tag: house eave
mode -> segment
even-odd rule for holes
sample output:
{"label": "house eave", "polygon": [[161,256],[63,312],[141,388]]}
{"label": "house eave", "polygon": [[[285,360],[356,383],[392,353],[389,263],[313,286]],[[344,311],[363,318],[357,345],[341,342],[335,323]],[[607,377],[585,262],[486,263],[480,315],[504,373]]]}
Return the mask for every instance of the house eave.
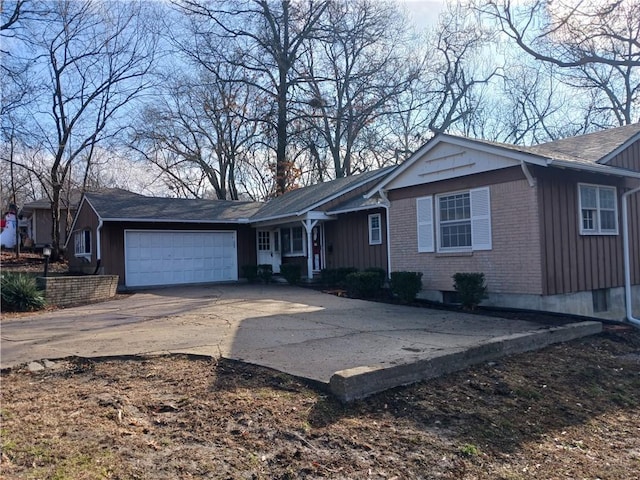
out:
{"label": "house eave", "polygon": [[250,224],[249,220],[245,218],[240,219],[210,220],[187,219],[163,218],[137,218],[125,217],[121,218],[115,217],[101,219],[105,222],[143,223],[163,223],[182,224],[186,223],[191,224]]}
{"label": "house eave", "polygon": [[365,205],[358,207],[351,208],[338,210],[332,210],[327,212],[327,214],[332,215],[336,215],[371,210],[382,208],[388,206],[385,202],[381,202],[374,205]]}
{"label": "house eave", "polygon": [[482,152],[509,158],[515,162],[514,165],[524,162],[529,164],[541,166],[547,166],[549,158],[529,152],[512,149],[498,145],[491,145],[475,139],[460,137],[442,133],[432,139],[419,149],[408,159],[401,165],[393,171],[363,196],[367,199],[382,191],[397,178],[437,146],[444,142],[464,148],[470,148]]}
{"label": "house eave", "polygon": [[549,159],[547,162],[547,166],[559,168],[564,168],[584,171],[596,173],[604,175],[610,175],[629,178],[640,179],[640,172],[637,172],[621,168],[595,163],[593,165],[579,164],[569,161],[557,159]]}

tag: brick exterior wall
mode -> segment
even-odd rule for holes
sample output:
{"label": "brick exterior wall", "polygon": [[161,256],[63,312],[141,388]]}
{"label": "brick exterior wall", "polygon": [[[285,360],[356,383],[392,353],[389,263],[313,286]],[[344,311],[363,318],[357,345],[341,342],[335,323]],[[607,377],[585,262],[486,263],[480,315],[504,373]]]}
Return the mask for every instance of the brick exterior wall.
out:
{"label": "brick exterior wall", "polygon": [[88,275],[85,276],[39,277],[37,280],[39,287],[45,290],[45,297],[49,305],[64,306],[105,300],[115,296],[118,283],[118,275]]}
{"label": "brick exterior wall", "polygon": [[542,294],[542,263],[538,212],[537,189],[529,186],[527,180],[517,180],[490,185],[492,236],[492,250],[463,253],[418,253],[417,244],[416,198],[405,198],[393,200],[390,207],[391,261],[391,271],[421,271],[423,275],[423,290],[453,291],[453,274],[457,272],[484,272],[489,292],[501,293]]}

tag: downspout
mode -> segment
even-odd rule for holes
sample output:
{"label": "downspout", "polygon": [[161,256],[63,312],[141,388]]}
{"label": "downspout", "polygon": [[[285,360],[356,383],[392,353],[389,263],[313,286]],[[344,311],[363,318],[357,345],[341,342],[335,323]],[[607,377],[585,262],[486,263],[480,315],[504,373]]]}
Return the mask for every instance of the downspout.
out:
{"label": "downspout", "polygon": [[632,304],[631,279],[630,251],[629,240],[628,209],[628,200],[631,195],[640,192],[640,186],[622,194],[622,216],[623,238],[624,271],[625,283],[625,295],[626,317],[629,322],[638,328],[640,328],[640,319],[633,317]]}
{"label": "downspout", "polygon": [[96,232],[96,267],[93,274],[97,275],[101,265],[101,230],[103,225],[103,221],[100,217]]}
{"label": "downspout", "polygon": [[386,226],[386,239],[387,261],[387,279],[390,279],[391,271],[391,251],[390,244],[391,246],[390,235],[390,203],[386,194],[382,189],[378,193],[385,203],[384,202],[383,206],[386,212],[385,224]]}
{"label": "downspout", "polygon": [[520,164],[523,172],[528,182],[530,187],[532,187],[536,186],[536,181],[535,179],[530,172],[527,165],[526,164],[523,160],[521,160]]}

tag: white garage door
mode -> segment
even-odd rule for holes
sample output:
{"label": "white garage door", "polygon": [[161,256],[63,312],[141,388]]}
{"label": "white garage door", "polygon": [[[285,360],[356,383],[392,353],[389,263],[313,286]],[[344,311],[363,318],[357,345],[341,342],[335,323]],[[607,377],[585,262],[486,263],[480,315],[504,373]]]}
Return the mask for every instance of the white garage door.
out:
{"label": "white garage door", "polygon": [[126,230],[125,235],[125,273],[127,286],[142,286],[167,285],[237,280],[237,253],[235,232],[175,231],[142,231]]}

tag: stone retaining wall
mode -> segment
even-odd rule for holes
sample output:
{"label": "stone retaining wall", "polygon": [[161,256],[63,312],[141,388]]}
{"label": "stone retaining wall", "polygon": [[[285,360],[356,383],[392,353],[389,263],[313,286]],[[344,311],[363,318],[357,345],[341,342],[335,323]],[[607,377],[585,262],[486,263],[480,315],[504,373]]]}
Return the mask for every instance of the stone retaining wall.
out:
{"label": "stone retaining wall", "polygon": [[115,296],[119,277],[116,275],[88,275],[84,276],[68,276],[46,277],[38,277],[37,280],[39,287],[45,290],[45,297],[49,305],[62,306],[106,300]]}

